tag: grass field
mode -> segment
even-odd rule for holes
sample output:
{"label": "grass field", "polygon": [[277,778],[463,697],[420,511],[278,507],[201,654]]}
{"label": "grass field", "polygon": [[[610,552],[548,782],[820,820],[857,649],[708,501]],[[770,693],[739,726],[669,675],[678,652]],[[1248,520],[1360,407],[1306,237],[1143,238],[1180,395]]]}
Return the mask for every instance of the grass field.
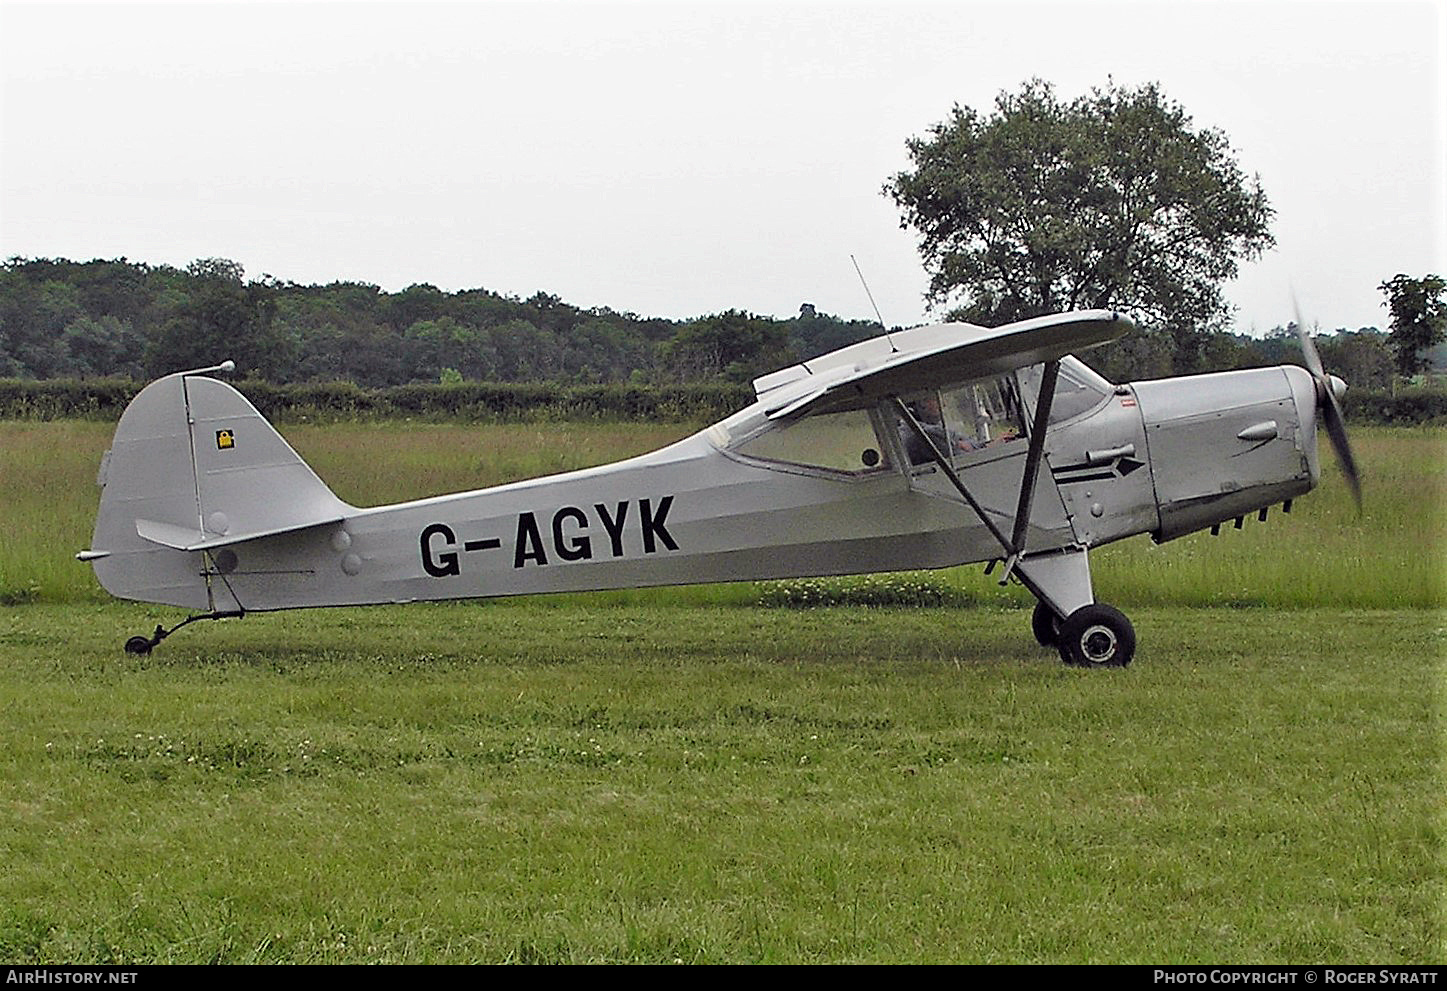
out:
{"label": "grass field", "polygon": [[[1033,645],[1021,603],[972,569],[946,575],[982,603],[971,609],[757,609],[752,586],[266,615],[186,629],[145,659],[119,652],[124,637],[179,618],[175,610],[107,602],[71,554],[88,541],[95,465],[110,428],[84,423],[0,424],[0,503],[7,517],[1,579],[0,647],[0,961],[535,962],[1440,962],[1447,958],[1443,709],[1447,678],[1442,551],[1444,431],[1354,431],[1367,474],[1367,512],[1359,521],[1334,476],[1284,518],[1153,548],[1137,539],[1093,561],[1100,596],[1128,608],[1141,638],[1136,664],[1124,671],[1078,672]],[[285,428],[284,432],[344,498],[369,504],[622,457],[673,439],[680,427],[590,426]]]}

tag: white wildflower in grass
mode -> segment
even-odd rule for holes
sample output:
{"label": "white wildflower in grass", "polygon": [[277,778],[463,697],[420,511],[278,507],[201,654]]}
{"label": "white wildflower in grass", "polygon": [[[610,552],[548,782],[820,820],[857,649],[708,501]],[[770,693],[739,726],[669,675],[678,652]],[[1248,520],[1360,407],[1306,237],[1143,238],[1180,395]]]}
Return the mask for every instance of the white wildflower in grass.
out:
{"label": "white wildflower in grass", "polygon": [[832,606],[899,607],[925,607],[958,606],[967,604],[968,597],[938,576],[894,575],[868,575],[823,579],[788,580],[766,583],[759,595],[758,604],[765,607],[780,608],[811,608]]}

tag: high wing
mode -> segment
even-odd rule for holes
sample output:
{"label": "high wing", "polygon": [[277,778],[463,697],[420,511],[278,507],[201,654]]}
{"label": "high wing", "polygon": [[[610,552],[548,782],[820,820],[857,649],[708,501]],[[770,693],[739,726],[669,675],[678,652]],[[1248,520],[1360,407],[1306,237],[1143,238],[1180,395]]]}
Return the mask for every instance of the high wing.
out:
{"label": "high wing", "polygon": [[1040,317],[989,330],[966,324],[941,324],[904,331],[852,345],[822,357],[757,379],[753,385],[769,419],[782,419],[818,413],[839,412],[870,407],[887,398],[969,380],[1004,374],[1017,368],[1050,361],[1118,339],[1133,329],[1133,323],[1119,312],[1092,310]]}

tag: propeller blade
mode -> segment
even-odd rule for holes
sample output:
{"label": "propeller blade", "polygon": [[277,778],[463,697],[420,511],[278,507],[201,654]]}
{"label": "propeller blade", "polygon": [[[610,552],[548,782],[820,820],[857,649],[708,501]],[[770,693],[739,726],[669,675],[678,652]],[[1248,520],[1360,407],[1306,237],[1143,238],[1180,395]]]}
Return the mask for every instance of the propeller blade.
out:
{"label": "propeller blade", "polygon": [[1307,367],[1316,381],[1319,398],[1318,405],[1322,412],[1322,420],[1344,476],[1353,496],[1358,512],[1363,509],[1359,470],[1349,443],[1343,412],[1313,339],[1307,329],[1299,308],[1293,296],[1299,342]]}
{"label": "propeller blade", "polygon": [[1326,392],[1326,400],[1322,405],[1324,424],[1343,473],[1353,496],[1358,512],[1362,510],[1362,498],[1360,482],[1360,473],[1349,443],[1343,413],[1334,393],[1328,385]]}
{"label": "propeller blade", "polygon": [[1310,334],[1302,317],[1299,307],[1293,296],[1293,303],[1296,319],[1296,325],[1299,342],[1307,368],[1320,383],[1325,383],[1329,389],[1325,369],[1315,345],[1314,340]]}

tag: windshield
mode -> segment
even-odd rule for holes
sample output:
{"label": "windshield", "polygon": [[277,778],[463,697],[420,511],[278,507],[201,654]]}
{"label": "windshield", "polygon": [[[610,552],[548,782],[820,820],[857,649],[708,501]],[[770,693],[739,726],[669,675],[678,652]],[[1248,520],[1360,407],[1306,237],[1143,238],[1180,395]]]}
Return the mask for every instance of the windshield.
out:
{"label": "windshield", "polygon": [[[1095,408],[1113,392],[1113,385],[1073,356],[1065,356],[1062,360],[1049,419],[1050,424],[1062,422]],[[1043,365],[1033,365],[1018,372],[1025,400],[1033,417],[1043,373]]]}

